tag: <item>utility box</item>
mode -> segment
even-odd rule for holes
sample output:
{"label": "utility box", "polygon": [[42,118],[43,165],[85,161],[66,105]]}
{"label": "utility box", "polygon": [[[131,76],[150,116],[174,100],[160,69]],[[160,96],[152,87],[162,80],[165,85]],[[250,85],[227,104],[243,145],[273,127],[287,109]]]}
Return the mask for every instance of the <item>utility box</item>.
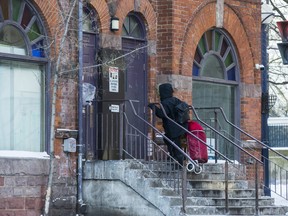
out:
{"label": "utility box", "polygon": [[76,139],[74,138],[67,138],[69,139],[64,139],[64,146],[63,144],[64,148],[64,152],[76,152]]}

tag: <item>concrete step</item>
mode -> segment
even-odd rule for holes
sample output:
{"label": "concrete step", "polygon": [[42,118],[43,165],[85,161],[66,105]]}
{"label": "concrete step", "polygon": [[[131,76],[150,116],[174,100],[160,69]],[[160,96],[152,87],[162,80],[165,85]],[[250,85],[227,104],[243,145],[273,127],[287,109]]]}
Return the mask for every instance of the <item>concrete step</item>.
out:
{"label": "concrete step", "polygon": [[[227,216],[227,214],[218,214],[216,215],[212,214],[210,215],[200,215],[203,216]],[[198,214],[194,215],[195,214],[191,215],[193,214],[183,214],[186,216],[200,216]],[[282,214],[280,215],[272,215],[275,216],[288,216],[286,214]],[[253,214],[246,214],[246,216],[255,216],[254,212]],[[229,214],[229,216],[241,216],[239,215],[235,215]],[[269,215],[265,215],[261,214],[261,215],[258,216],[267,216]],[[270,214],[269,216],[271,216]]]}
{"label": "concrete step", "polygon": [[[223,173],[215,173],[201,172],[200,174],[190,173],[191,172],[187,173],[187,178],[193,180],[200,180],[204,179],[209,180],[224,180],[225,178],[225,174]],[[234,180],[239,179],[234,172],[230,172],[232,173],[228,173],[228,180]]]}
{"label": "concrete step", "polygon": [[[189,189],[187,193],[188,193],[188,196],[197,197],[224,197],[225,195],[225,191],[221,189],[205,189],[201,188],[203,189]],[[229,197],[234,198],[255,197],[255,190],[253,189],[232,189],[230,190],[229,191]],[[261,193],[260,191],[259,193]]]}
{"label": "concrete step", "polygon": [[[195,189],[203,189],[201,188],[209,189],[213,189],[215,188],[225,190],[225,181],[221,180],[203,180],[197,180],[193,179],[195,180],[188,180],[189,184]],[[228,183],[228,190],[235,189],[249,189],[248,181],[244,180],[229,180]]]}
{"label": "concrete step", "polygon": [[[225,199],[223,198],[204,198],[192,197],[188,197],[186,202],[186,206],[225,206]],[[228,201],[228,205],[229,207],[236,206],[255,206],[255,199],[251,198],[229,198]],[[171,206],[178,206],[182,205],[182,200],[180,197],[172,196],[164,196],[167,201],[168,202],[169,202]],[[263,198],[259,198],[259,206],[273,206],[274,204],[274,199],[269,197],[261,197]]]}
{"label": "concrete step", "polygon": [[[218,164],[212,163],[205,163],[207,164],[203,164],[203,170],[204,174],[205,172],[213,174],[220,173],[225,173],[225,164],[223,163],[216,163]],[[244,165],[240,164],[236,164],[228,163],[228,171],[229,173],[234,172],[242,172],[242,174],[246,173],[246,167]]]}
{"label": "concrete step", "polygon": [[[225,206],[201,206],[197,205],[199,206],[187,206],[186,209],[186,215],[237,215],[246,215],[244,216],[251,215],[255,215],[255,206],[230,206],[227,214]],[[286,215],[287,211],[287,207],[266,206],[260,206],[259,209],[259,214],[257,215],[274,215],[272,216],[281,215]],[[182,207],[176,207],[179,209]]]}
{"label": "concrete step", "polygon": [[[228,206],[251,206],[255,205],[255,198],[251,197],[246,198],[242,198],[236,197],[238,198],[230,198],[232,197],[228,198]],[[259,206],[273,206],[274,204],[274,199],[270,197],[260,197],[258,202]],[[212,198],[213,202],[210,204],[217,206],[225,206],[225,199],[223,198]]]}

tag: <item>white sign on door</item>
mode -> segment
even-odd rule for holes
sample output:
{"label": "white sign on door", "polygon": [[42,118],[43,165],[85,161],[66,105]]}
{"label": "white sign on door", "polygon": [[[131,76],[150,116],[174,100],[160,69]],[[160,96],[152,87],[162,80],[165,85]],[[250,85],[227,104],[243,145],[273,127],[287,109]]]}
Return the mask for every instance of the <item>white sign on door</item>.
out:
{"label": "white sign on door", "polygon": [[119,110],[119,105],[115,105],[111,104],[109,107],[109,109],[111,112],[115,112],[119,113],[120,109]]}
{"label": "white sign on door", "polygon": [[119,92],[119,71],[118,67],[109,67],[109,92]]}

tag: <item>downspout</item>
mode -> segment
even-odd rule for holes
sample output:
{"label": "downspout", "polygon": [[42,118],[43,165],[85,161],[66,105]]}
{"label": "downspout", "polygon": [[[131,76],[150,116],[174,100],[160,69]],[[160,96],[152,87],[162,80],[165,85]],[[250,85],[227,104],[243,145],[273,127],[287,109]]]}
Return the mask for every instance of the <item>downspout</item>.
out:
{"label": "downspout", "polygon": [[83,135],[82,125],[82,121],[83,97],[82,93],[83,93],[83,43],[83,30],[82,32],[83,26],[82,17],[83,9],[83,5],[82,0],[78,0],[78,44],[79,49],[78,58],[79,62],[78,79],[78,143],[79,141],[78,148],[78,155],[77,184],[77,213],[85,213],[86,209],[86,204],[84,204],[83,199],[83,184],[82,179],[83,169],[82,171],[83,166],[82,162],[83,156],[83,140],[82,133]]}
{"label": "downspout", "polygon": [[[262,134],[261,141],[265,144],[269,146],[269,129],[268,125],[269,109],[269,99],[268,72],[267,51],[267,43],[268,38],[267,31],[267,24],[262,23],[261,26],[261,54],[262,64],[264,65],[264,69],[261,71],[262,79],[262,107],[261,118],[262,122],[261,127],[261,132]],[[264,166],[264,194],[267,196],[271,196],[271,192],[269,184],[270,184],[269,167],[269,151],[266,147],[262,149],[262,154]]]}

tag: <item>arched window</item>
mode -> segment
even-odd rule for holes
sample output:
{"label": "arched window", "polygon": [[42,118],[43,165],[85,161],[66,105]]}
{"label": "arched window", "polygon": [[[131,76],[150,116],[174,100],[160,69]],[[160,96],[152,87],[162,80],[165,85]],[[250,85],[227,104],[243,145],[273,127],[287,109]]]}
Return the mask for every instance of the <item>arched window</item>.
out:
{"label": "arched window", "polygon": [[86,4],[83,8],[83,31],[87,32],[98,33],[97,23],[96,16],[97,15],[95,11],[91,6],[90,4]]}
{"label": "arched window", "polygon": [[1,0],[0,3],[0,129],[0,150],[7,150],[44,151],[45,131],[45,102],[46,98],[45,89],[46,77],[45,70],[47,61],[45,48],[46,42],[46,35],[41,21],[34,7],[27,0]]}
{"label": "arched window", "polygon": [[144,31],[144,29],[140,22],[138,17],[132,14],[130,14],[125,18],[122,30],[122,36],[127,38],[127,37],[131,38],[140,39],[145,39],[146,34]]}
{"label": "arched window", "polygon": [[[240,109],[240,101],[238,92],[239,78],[238,65],[235,51],[233,45],[230,41],[228,36],[220,29],[211,29],[203,34],[199,42],[194,56],[193,67],[193,90],[192,94],[193,104],[194,107],[221,107],[231,122],[238,123],[240,120],[240,115],[236,115]],[[233,158],[234,156],[234,147],[220,146],[220,151],[228,151],[227,154]],[[224,130],[228,133],[234,135],[234,130],[230,127],[221,130]],[[200,111],[203,118],[211,118],[204,111]],[[218,119],[218,123],[221,124],[221,119]],[[211,137],[209,138],[212,140],[215,138]]]}
{"label": "arched window", "polygon": [[206,32],[201,38],[198,44],[194,59],[193,70],[193,77],[209,77],[227,80],[232,81],[232,82],[237,80],[237,70],[236,59],[233,48],[227,37],[221,31],[216,29],[213,29]]}

